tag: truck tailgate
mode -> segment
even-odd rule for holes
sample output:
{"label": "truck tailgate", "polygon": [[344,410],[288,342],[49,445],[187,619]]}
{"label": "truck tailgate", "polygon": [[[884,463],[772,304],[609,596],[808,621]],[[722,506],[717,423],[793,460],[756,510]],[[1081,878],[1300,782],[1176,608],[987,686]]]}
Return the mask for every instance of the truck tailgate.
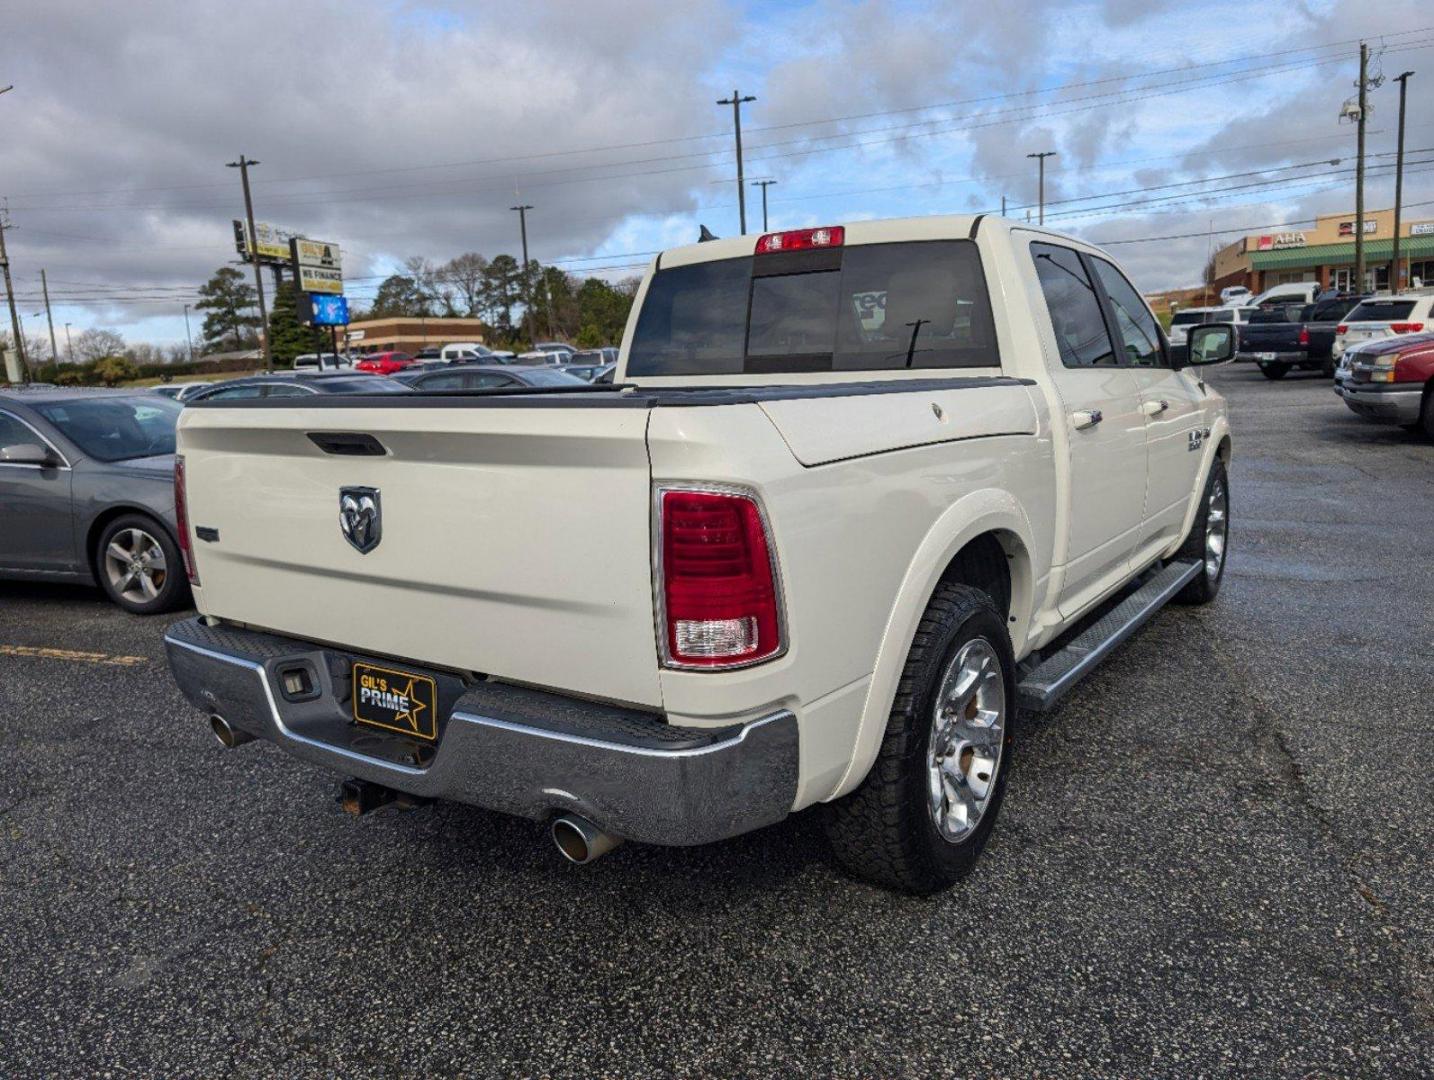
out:
{"label": "truck tailgate", "polygon": [[[660,706],[650,572],[650,470],[646,445],[647,409],[522,405],[510,399],[493,408],[482,403],[319,407],[198,407],[184,411],[178,447],[185,460],[190,529],[209,538],[194,540],[201,612],[289,635],[643,705]],[[340,527],[340,488],[376,487],[382,528],[378,545],[361,554]],[[310,436],[335,433],[373,437],[383,452],[367,455],[327,452]]]}

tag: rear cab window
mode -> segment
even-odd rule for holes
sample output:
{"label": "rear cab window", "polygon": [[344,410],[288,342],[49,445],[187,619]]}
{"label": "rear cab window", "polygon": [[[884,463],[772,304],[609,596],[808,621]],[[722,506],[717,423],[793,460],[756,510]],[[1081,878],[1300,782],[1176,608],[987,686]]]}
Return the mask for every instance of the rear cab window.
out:
{"label": "rear cab window", "polygon": [[1377,300],[1360,302],[1349,314],[1347,322],[1390,322],[1405,319],[1413,312],[1415,306],[1414,301]]}
{"label": "rear cab window", "polygon": [[628,376],[733,375],[999,367],[993,316],[979,253],[970,240],[924,240],[745,256],[658,270],[650,283],[634,334],[626,371]]}

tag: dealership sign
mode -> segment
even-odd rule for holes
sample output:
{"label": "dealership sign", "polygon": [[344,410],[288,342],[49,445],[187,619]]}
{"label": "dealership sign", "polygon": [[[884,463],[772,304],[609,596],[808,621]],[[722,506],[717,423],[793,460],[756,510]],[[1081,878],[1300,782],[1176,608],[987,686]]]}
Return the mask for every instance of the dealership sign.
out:
{"label": "dealership sign", "polygon": [[1257,250],[1263,251],[1302,247],[1306,245],[1307,241],[1306,234],[1300,231],[1274,234],[1262,235],[1257,238]]}
{"label": "dealership sign", "polygon": [[259,262],[274,264],[284,264],[290,261],[289,234],[281,231],[275,227],[262,222],[254,224],[257,241],[251,243],[246,222],[235,219],[233,223],[237,252],[247,261],[255,261],[256,254]]}
{"label": "dealership sign", "polygon": [[314,294],[310,296],[310,324],[314,326],[347,326],[350,320],[347,298],[342,295]]}
{"label": "dealership sign", "polygon": [[288,243],[295,279],[301,292],[340,295],[343,291],[341,260],[339,247],[332,243],[294,237]]}
{"label": "dealership sign", "polygon": [[[1355,235],[1355,222],[1351,220],[1349,221],[1341,221],[1338,225],[1338,234],[1341,236],[1351,236]],[[1363,233],[1368,234],[1377,232],[1377,221],[1373,219],[1366,219],[1363,224]]]}

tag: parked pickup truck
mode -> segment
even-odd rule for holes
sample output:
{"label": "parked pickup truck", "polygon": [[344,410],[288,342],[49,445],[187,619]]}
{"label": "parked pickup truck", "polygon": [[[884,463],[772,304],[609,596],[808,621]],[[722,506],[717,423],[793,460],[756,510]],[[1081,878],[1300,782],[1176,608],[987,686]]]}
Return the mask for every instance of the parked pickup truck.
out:
{"label": "parked pickup truck", "polygon": [[1417,333],[1372,342],[1346,350],[1345,357],[1350,360],[1348,376],[1336,384],[1336,392],[1353,412],[1367,420],[1400,425],[1434,440],[1434,333]]}
{"label": "parked pickup truck", "polygon": [[1335,371],[1332,350],[1338,324],[1359,302],[1358,297],[1337,297],[1311,304],[1274,305],[1254,311],[1239,333],[1238,360],[1255,362],[1263,375],[1271,379],[1282,379],[1293,369],[1316,370],[1330,376]]}
{"label": "parked pickup truck", "polygon": [[[613,385],[200,403],[182,414],[176,480],[185,557],[200,615],[168,630],[167,651],[177,683],[227,747],[261,738],[343,777],[346,809],[447,798],[545,821],[568,858],[586,862],[624,840],[695,845],[753,830],[820,803],[839,860],[866,879],[919,893],[947,887],[969,869],[992,830],[1009,772],[1018,709],[1044,710],[1167,601],[1209,602],[1225,567],[1230,439],[1224,402],[1188,365],[1172,363],[1156,319],[1115,261],[1080,240],[984,216],[870,222],[710,241],[661,253],[640,285]],[[1234,358],[1232,326],[1194,330],[1190,354],[1199,364]]]}

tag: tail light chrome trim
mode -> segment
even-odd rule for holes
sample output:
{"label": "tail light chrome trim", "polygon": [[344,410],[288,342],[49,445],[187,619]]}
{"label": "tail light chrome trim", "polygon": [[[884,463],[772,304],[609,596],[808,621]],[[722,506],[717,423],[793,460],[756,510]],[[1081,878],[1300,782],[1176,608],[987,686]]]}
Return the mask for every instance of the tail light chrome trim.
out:
{"label": "tail light chrome trim", "polygon": [[[654,627],[659,656],[663,667],[672,670],[707,672],[728,672],[771,662],[783,657],[790,650],[790,634],[779,557],[766,507],[755,489],[739,484],[677,481],[653,484],[651,543],[653,575]],[[747,500],[755,509],[760,522],[767,551],[774,599],[779,647],[756,657],[724,661],[694,663],[675,658],[670,647],[664,555],[664,496],[670,493],[686,493],[723,495]]]}

